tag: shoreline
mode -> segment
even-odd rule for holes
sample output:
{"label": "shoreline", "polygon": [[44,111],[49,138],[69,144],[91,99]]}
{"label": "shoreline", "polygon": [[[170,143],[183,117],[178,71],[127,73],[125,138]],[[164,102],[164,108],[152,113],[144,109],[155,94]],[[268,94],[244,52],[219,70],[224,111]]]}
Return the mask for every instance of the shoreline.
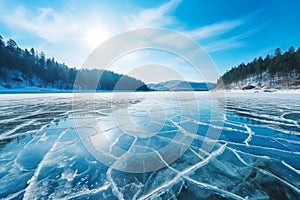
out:
{"label": "shoreline", "polygon": [[[34,88],[26,88],[8,89],[0,89],[0,95],[3,94],[43,94],[68,93],[100,93],[119,92],[131,92],[134,90],[71,90],[52,88],[38,88],[32,87]],[[151,92],[149,91],[134,91],[137,92]]]}
{"label": "shoreline", "polygon": [[[283,90],[275,89],[256,89],[248,90],[236,89],[233,89],[229,90],[221,90],[227,93],[251,93],[249,94],[254,93],[263,93],[270,94],[268,93],[277,94],[300,94],[300,89],[281,89]],[[217,89],[216,91],[218,91]],[[221,91],[220,89],[219,91]]]}
{"label": "shoreline", "polygon": [[186,90],[180,91],[145,91],[123,90],[74,90],[68,90],[53,88],[41,88],[34,87],[30,88],[26,88],[6,89],[0,88],[0,95],[3,94],[53,94],[58,93],[56,94],[63,93],[101,93],[122,92],[195,92],[199,93],[204,92],[215,92],[236,93],[246,93],[250,94],[255,93],[259,93],[263,94],[264,93],[269,94],[267,93],[280,94],[300,94],[300,89],[252,89],[248,90],[236,89],[224,90],[216,89],[208,91],[197,91],[199,90],[191,91],[184,91]]}

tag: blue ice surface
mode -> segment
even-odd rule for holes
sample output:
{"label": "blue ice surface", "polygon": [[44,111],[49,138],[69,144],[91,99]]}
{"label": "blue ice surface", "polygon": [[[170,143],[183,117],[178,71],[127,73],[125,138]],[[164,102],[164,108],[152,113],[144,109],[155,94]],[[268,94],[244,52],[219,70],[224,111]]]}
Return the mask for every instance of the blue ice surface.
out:
{"label": "blue ice surface", "polygon": [[[207,93],[196,93],[196,100],[171,98],[170,94],[158,93],[139,93],[129,99],[124,98],[111,100],[109,93],[95,94],[96,101],[74,100],[72,94],[30,94],[4,95],[0,96],[0,198],[11,199],[119,199],[268,199],[297,199],[300,195],[300,130],[299,126],[300,104],[298,94],[283,95],[279,94],[229,94],[221,101],[210,101]],[[183,150],[179,158],[158,170],[141,173],[133,173],[117,170],[89,150],[97,146],[107,158],[126,158],[137,153],[144,155],[150,152],[161,153],[163,159],[174,156],[178,146]],[[151,132],[149,137],[135,133],[141,129]],[[161,102],[160,109],[148,109],[154,103]],[[137,123],[136,127],[127,121],[131,115],[135,115],[132,120]],[[122,118],[115,120],[114,116],[114,112],[122,114]],[[99,135],[106,140],[91,141]],[[127,108],[129,113],[119,111]],[[165,149],[169,150],[167,154],[163,154]],[[173,143],[172,149],[166,149]]]}

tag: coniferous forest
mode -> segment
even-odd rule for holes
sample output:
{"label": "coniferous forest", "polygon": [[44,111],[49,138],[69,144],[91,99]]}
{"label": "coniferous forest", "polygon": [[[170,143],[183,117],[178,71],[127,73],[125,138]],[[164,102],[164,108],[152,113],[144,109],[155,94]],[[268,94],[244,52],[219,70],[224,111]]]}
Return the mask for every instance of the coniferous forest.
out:
{"label": "coniferous forest", "polygon": [[[71,90],[74,88],[80,90],[112,90],[116,89],[121,90],[148,90],[147,86],[141,81],[128,76],[115,73],[111,71],[106,71],[94,69],[92,70],[71,68],[63,64],[59,63],[53,58],[47,58],[44,52],[39,53],[33,48],[29,49],[21,49],[14,40],[10,39],[5,42],[3,38],[0,34],[0,86],[9,89],[14,88],[12,87],[33,86],[43,88],[53,88]],[[75,86],[74,83],[77,76],[77,80]],[[79,76],[79,82],[77,74]],[[118,83],[119,80],[122,83]]]}
{"label": "coniferous forest", "polygon": [[300,85],[300,47],[297,51],[292,45],[287,51],[282,53],[281,49],[279,48],[276,49],[273,55],[268,55],[264,58],[260,57],[253,60],[253,61],[246,64],[244,63],[232,68],[223,75],[218,81],[219,87],[223,83],[227,89],[229,85],[233,86],[246,84],[252,81],[253,82],[261,83],[262,82],[268,82],[270,87],[273,85],[283,85],[287,87],[294,87]]}

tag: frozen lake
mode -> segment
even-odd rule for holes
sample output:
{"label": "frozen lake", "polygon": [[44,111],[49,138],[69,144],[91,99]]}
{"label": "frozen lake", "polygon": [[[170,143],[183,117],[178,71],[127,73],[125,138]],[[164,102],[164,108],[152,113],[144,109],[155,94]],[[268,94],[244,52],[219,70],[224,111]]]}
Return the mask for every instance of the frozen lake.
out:
{"label": "frozen lake", "polygon": [[210,93],[202,92],[195,93],[187,92],[168,93],[164,92],[133,93],[121,93],[75,94],[14,94],[0,95],[0,198],[9,199],[159,199],[300,199],[300,94],[252,93],[226,93],[226,98],[221,94],[215,94],[212,99]]}

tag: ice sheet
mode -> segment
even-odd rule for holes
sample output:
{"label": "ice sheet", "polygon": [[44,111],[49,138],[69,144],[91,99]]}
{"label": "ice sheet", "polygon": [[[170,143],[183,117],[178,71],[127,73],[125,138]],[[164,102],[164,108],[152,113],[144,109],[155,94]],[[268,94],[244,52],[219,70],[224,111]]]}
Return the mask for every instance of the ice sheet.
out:
{"label": "ice sheet", "polygon": [[[273,94],[257,93],[249,94],[231,93],[226,95],[226,100],[221,98],[211,101],[209,93],[194,93],[195,99],[184,98],[179,100],[166,93],[144,93],[140,92],[125,100],[123,95],[112,98],[112,93],[95,94],[95,99],[86,101],[85,97],[72,99],[72,94],[50,94],[0,95],[0,198],[9,199],[135,199],[215,199],[219,198],[232,199],[297,199],[300,195],[300,130],[299,123],[300,109],[299,94],[283,95],[279,93]],[[127,172],[138,168],[139,166],[144,173]],[[163,166],[156,170],[146,170],[159,165]],[[183,93],[177,96],[190,96]],[[124,163],[129,166],[120,166]],[[140,157],[142,152],[145,157]]]}

